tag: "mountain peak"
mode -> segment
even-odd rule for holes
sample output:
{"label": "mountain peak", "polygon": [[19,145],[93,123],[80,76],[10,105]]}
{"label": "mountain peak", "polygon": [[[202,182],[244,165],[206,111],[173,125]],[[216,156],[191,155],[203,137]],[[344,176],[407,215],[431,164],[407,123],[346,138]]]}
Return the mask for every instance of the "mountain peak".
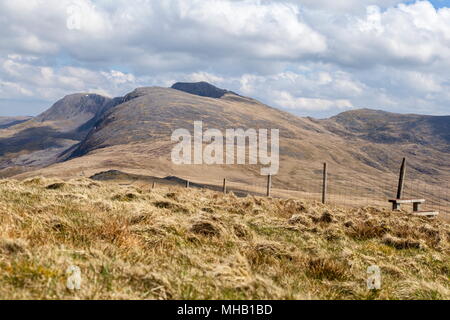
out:
{"label": "mountain peak", "polygon": [[170,88],[174,89],[195,95],[206,97],[215,98],[217,99],[222,97],[228,93],[234,93],[225,89],[221,89],[211,84],[206,82],[186,83],[181,82],[177,82]]}
{"label": "mountain peak", "polygon": [[91,118],[96,115],[99,114],[111,99],[97,94],[81,93],[66,95],[65,97],[58,101],[49,109],[35,118],[35,120],[43,122],[45,121],[66,120],[73,120],[78,117],[86,117]]}

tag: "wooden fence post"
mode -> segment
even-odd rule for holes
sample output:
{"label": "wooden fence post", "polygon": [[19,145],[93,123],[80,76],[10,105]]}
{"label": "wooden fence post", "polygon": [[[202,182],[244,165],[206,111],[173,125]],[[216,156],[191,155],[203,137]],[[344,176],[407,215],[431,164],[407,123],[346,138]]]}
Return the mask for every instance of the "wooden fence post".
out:
{"label": "wooden fence post", "polygon": [[190,181],[187,180],[186,183],[186,188],[190,188]]}
{"label": "wooden fence post", "polygon": [[227,182],[225,178],[223,181],[223,193],[226,194],[227,192]]}
{"label": "wooden fence post", "polygon": [[271,195],[272,179],[272,177],[269,173],[267,183],[267,197],[270,197]]}
{"label": "wooden fence post", "polygon": [[326,204],[327,198],[328,178],[327,165],[327,163],[324,163],[323,172],[323,177],[322,194],[322,203],[325,204]]}
{"label": "wooden fence post", "polygon": [[152,187],[152,189],[155,189],[156,187],[156,182],[153,182]]}
{"label": "wooden fence post", "polygon": [[402,164],[401,166],[399,179],[398,186],[397,195],[397,199],[402,199],[403,193],[404,184],[406,172],[406,158],[403,158]]}

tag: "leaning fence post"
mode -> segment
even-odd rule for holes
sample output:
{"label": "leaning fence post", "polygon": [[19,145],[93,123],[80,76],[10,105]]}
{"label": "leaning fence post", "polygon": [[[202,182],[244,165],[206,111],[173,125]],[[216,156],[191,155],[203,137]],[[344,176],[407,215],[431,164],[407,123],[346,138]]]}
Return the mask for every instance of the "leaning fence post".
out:
{"label": "leaning fence post", "polygon": [[267,183],[267,197],[270,197],[271,195],[272,179],[272,177],[269,173]]}
{"label": "leaning fence post", "polygon": [[226,194],[227,192],[227,182],[225,178],[223,181],[223,193]]}
{"label": "leaning fence post", "polygon": [[328,179],[327,167],[327,163],[324,163],[323,172],[323,177],[322,194],[322,203],[325,204],[326,204],[327,198],[327,190],[328,184],[327,177]]}
{"label": "leaning fence post", "polygon": [[406,158],[403,158],[402,164],[401,166],[399,180],[397,194],[397,199],[402,199],[403,193],[404,184],[406,172]]}

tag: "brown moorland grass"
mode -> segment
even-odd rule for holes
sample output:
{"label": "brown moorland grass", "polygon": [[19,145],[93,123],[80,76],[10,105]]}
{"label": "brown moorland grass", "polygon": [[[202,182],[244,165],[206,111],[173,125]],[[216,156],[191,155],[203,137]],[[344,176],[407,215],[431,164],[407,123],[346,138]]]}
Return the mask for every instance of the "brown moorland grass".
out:
{"label": "brown moorland grass", "polygon": [[[371,207],[344,209],[305,201],[251,197],[243,198],[206,191],[172,187],[153,190],[81,179],[64,182],[56,179],[34,178],[20,182],[11,180],[0,180],[0,299],[450,299],[450,254],[449,247],[450,227],[441,220],[431,220]],[[82,270],[82,290],[72,292],[66,289],[66,269],[74,264]],[[372,265],[380,266],[382,273],[382,289],[370,292],[366,286],[367,268]]]}

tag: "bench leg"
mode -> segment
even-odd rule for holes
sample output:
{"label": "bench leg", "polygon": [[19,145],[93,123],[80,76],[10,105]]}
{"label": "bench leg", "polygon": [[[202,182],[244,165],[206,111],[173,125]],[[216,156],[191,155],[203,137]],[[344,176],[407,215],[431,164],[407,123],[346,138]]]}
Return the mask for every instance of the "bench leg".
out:
{"label": "bench leg", "polygon": [[419,212],[421,207],[421,203],[413,203],[413,211],[415,212]]}
{"label": "bench leg", "polygon": [[395,211],[399,211],[401,207],[402,206],[398,203],[393,203],[393,209],[391,210]]}

